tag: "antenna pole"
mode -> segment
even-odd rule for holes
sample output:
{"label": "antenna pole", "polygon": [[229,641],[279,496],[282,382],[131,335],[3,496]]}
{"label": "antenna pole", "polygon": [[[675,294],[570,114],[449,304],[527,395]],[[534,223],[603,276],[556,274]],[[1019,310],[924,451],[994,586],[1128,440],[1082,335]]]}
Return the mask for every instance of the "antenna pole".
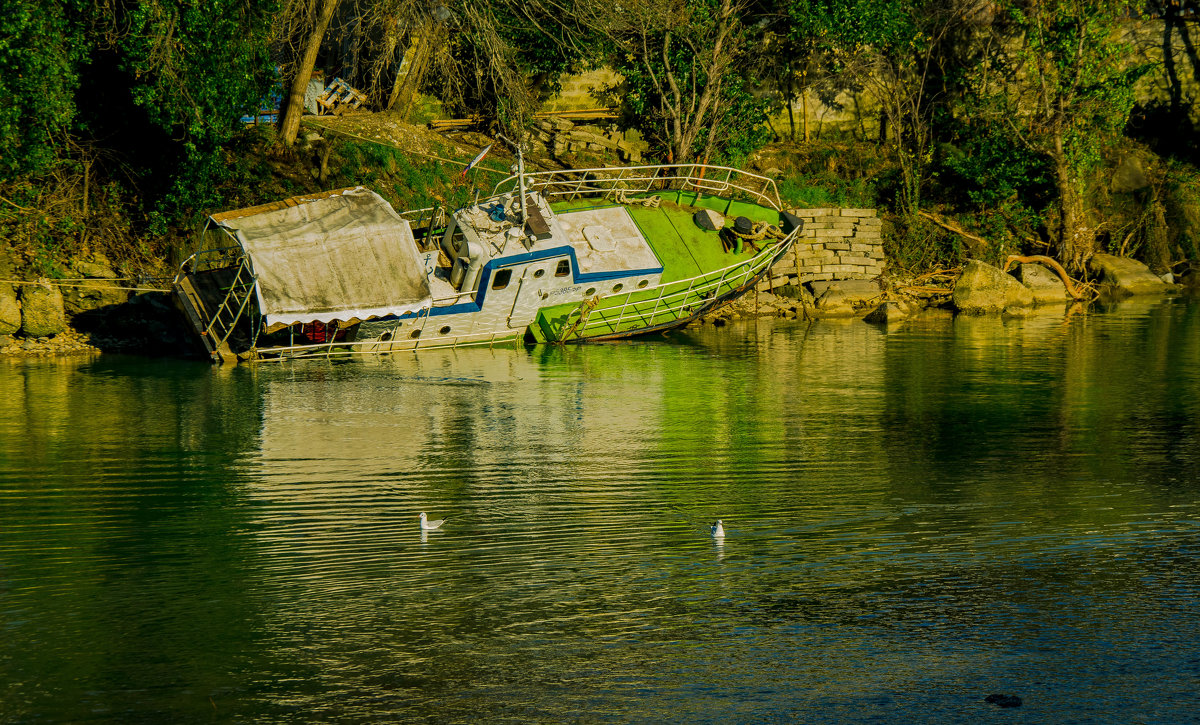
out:
{"label": "antenna pole", "polygon": [[515,148],[517,156],[518,166],[518,176],[520,221],[523,229],[527,221],[525,173],[523,154],[521,146],[501,134],[496,134],[499,138],[505,141]]}

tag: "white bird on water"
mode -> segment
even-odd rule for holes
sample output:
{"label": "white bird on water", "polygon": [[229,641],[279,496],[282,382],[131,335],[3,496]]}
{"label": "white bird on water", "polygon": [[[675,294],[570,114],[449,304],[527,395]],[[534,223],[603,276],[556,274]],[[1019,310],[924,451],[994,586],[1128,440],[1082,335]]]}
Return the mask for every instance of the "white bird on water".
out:
{"label": "white bird on water", "polygon": [[723,539],[725,535],[722,520],[718,519],[711,526],[711,533],[714,538]]}
{"label": "white bird on water", "polygon": [[422,531],[428,531],[437,529],[443,525],[445,519],[429,521],[425,512],[420,512],[420,525]]}

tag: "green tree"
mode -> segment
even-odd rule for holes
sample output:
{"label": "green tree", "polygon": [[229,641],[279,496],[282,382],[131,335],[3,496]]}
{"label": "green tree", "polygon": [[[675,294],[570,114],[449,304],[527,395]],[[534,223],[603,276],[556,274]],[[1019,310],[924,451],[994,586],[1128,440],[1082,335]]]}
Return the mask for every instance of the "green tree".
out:
{"label": "green tree", "polygon": [[1007,0],[998,6],[1000,13],[992,26],[990,53],[976,70],[969,112],[1006,126],[1013,138],[1034,153],[1044,155],[1050,163],[1057,200],[1056,253],[1070,270],[1081,270],[1095,250],[1096,231],[1085,218],[1085,184],[1102,162],[1101,149],[1105,140],[1123,131],[1135,102],[1134,84],[1147,68],[1132,62],[1134,49],[1124,30],[1136,8],[1130,0]]}
{"label": "green tree", "polygon": [[749,68],[746,50],[748,6],[730,0],[635,0],[615,6],[592,6],[590,22],[597,34],[606,38],[615,69],[624,76],[624,99],[648,138],[666,151],[669,159],[677,163],[709,159],[750,146],[764,120],[766,103],[750,95],[746,76]]}
{"label": "green tree", "polygon": [[173,181],[156,216],[159,231],[170,217],[187,216],[220,201],[215,191],[228,165],[220,150],[240,128],[240,116],[255,111],[276,77],[269,56],[269,41],[273,17],[280,7],[272,0],[260,0],[249,3],[238,0],[146,0],[101,18],[118,56],[119,66],[128,74],[129,92],[134,104],[143,110],[148,121],[175,139],[179,155],[171,174]]}
{"label": "green tree", "polygon": [[77,64],[86,57],[90,46],[80,22],[81,7],[72,2],[40,2],[36,0],[0,0],[0,100],[0,179],[44,169],[56,158],[62,140],[71,129],[75,115],[75,95],[79,82]]}

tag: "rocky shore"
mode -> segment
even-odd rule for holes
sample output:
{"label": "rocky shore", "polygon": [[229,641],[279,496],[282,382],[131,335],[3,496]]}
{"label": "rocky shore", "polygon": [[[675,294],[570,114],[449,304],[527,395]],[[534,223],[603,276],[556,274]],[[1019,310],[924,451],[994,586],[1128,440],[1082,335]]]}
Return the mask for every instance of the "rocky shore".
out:
{"label": "rocky shore", "polygon": [[[1077,287],[1041,262],[1022,262],[1006,270],[973,259],[960,269],[905,278],[884,272],[871,279],[802,279],[803,269],[787,258],[766,278],[783,284],[760,287],[692,324],[722,326],[735,319],[769,317],[800,319],[860,318],[869,323],[889,324],[931,308],[944,309],[959,314],[988,314],[1023,315],[1036,306],[1119,299],[1129,295],[1163,294],[1200,289],[1200,273],[1193,271],[1181,278],[1182,285],[1158,276],[1136,260],[1098,254],[1089,263],[1090,279]],[[194,358],[200,353],[166,290],[140,285],[138,280],[122,278],[103,257],[71,263],[72,279],[0,282],[0,357],[38,357],[119,353]]]}
{"label": "rocky shore", "polygon": [[1200,292],[1200,271],[1192,270],[1177,283],[1172,275],[1160,277],[1136,260],[1097,253],[1089,262],[1089,281],[1078,283],[1065,278],[1046,262],[1020,262],[1007,270],[973,259],[962,268],[936,276],[903,277],[885,273],[873,279],[816,280],[767,290],[757,289],[700,320],[697,324],[725,325],[731,320],[766,316],[797,319],[860,318],[869,323],[884,324],[898,321],[927,309],[941,309],[958,314],[1002,314],[1019,317],[1040,306],[1119,300],[1128,296]]}
{"label": "rocky shore", "polygon": [[75,260],[67,263],[68,276],[61,279],[13,280],[11,259],[0,259],[0,293],[0,355],[14,357],[36,357],[114,353],[153,355],[190,356],[193,352],[180,318],[165,290],[154,285],[157,280],[122,277],[105,258],[97,256],[86,260]]}

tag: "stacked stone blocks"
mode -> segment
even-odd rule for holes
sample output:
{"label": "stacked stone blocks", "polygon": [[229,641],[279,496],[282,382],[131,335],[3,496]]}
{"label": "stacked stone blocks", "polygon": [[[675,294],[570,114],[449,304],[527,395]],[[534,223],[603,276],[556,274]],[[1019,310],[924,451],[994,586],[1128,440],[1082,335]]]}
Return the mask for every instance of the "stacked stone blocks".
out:
{"label": "stacked stone blocks", "polygon": [[880,220],[875,209],[814,208],[788,210],[805,222],[800,238],[789,253],[775,265],[757,287],[761,292],[788,286],[798,286],[809,282],[856,279],[867,280],[879,277],[884,267]]}

